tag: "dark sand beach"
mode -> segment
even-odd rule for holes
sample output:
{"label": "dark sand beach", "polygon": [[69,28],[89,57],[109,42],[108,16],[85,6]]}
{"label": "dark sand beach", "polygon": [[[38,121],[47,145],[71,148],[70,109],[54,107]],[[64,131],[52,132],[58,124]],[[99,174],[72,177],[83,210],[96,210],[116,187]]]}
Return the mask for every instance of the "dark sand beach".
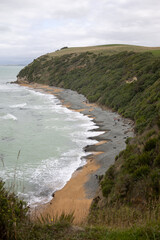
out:
{"label": "dark sand beach", "polygon": [[83,167],[79,169],[73,174],[71,179],[67,183],[64,188],[56,192],[52,200],[48,203],[42,206],[35,209],[35,215],[38,216],[40,212],[44,218],[49,215],[51,219],[57,215],[59,216],[62,212],[69,213],[74,212],[74,222],[75,224],[84,222],[88,214],[91,203],[98,189],[98,181],[97,176],[104,174],[109,167],[114,163],[115,156],[122,150],[125,149],[125,142],[128,137],[132,137],[134,135],[133,130],[133,123],[131,120],[122,118],[121,116],[114,112],[108,109],[103,109],[95,104],[89,104],[86,98],[82,95],[74,91],[67,89],[63,89],[55,87],[38,84],[34,83],[35,84],[21,84],[33,88],[39,91],[51,94],[54,94],[57,98],[61,100],[62,104],[68,108],[74,111],[78,111],[85,115],[86,115],[93,119],[93,120],[99,128],[95,129],[98,131],[102,131],[102,134],[92,139],[97,139],[98,143],[97,144],[88,146],[85,147],[85,151],[93,153],[87,157],[87,164]]}

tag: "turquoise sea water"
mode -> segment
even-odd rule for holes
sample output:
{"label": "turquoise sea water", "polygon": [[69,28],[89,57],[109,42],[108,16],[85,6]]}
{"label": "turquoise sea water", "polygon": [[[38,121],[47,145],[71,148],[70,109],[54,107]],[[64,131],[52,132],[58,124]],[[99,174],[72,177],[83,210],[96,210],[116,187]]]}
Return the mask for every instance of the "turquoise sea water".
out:
{"label": "turquoise sea water", "polygon": [[80,113],[72,111],[62,106],[59,100],[53,95],[41,93],[31,89],[14,84],[9,83],[16,80],[16,76],[22,67],[20,66],[0,66],[0,177],[6,182],[6,186],[13,189],[17,194],[23,198],[30,204],[35,205],[39,203],[43,203],[49,201],[53,192],[62,188],[71,177],[72,173],[79,167],[85,164],[85,159],[83,158],[86,154],[82,149],[87,145],[96,143],[96,141],[88,139],[88,137],[98,135],[98,132],[88,131],[92,129],[97,128],[89,118]]}

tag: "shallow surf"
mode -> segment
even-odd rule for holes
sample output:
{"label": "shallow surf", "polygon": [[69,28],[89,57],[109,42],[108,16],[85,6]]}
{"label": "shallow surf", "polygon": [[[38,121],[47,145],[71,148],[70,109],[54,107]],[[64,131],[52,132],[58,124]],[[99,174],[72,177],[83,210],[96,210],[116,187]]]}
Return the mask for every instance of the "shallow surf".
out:
{"label": "shallow surf", "polygon": [[97,131],[89,131],[98,128],[89,117],[85,116],[81,113],[72,111],[62,105],[60,101],[54,96],[50,94],[46,94],[24,87],[7,83],[16,80],[16,76],[22,67],[16,66],[1,66],[0,69],[0,155],[0,177],[5,181],[8,188],[13,188],[16,193],[30,204],[35,205],[47,202],[52,198],[52,193],[62,188],[71,177],[74,171],[86,163],[85,156],[88,154],[82,149],[87,145],[91,145],[96,143],[96,141],[88,138],[101,134]]}

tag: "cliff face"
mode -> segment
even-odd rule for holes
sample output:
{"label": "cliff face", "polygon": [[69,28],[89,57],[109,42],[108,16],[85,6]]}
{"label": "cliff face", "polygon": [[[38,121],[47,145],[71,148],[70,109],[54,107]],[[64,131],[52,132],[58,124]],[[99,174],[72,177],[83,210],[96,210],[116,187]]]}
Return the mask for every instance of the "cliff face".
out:
{"label": "cliff face", "polygon": [[150,53],[123,52],[108,56],[87,52],[77,54],[75,53],[58,57],[53,57],[50,55],[45,55],[35,60],[29,65],[20,71],[18,75],[18,81],[23,81],[42,83],[65,88],[69,88],[85,95],[90,102],[96,102],[100,105],[110,107],[126,117],[132,118],[135,122],[135,129],[137,133],[136,138],[127,140],[127,148],[116,157],[116,162],[106,173],[104,177],[99,177],[100,181],[100,191],[93,203],[91,214],[93,216],[102,207],[106,209],[113,207],[118,203],[120,207],[124,204],[131,204],[131,206],[136,206],[143,205],[143,209],[152,201],[158,201],[160,194],[160,58],[154,56]]}
{"label": "cliff face", "polygon": [[28,80],[26,76],[22,77],[17,77],[17,79],[16,83],[21,84],[29,83],[28,82]]}

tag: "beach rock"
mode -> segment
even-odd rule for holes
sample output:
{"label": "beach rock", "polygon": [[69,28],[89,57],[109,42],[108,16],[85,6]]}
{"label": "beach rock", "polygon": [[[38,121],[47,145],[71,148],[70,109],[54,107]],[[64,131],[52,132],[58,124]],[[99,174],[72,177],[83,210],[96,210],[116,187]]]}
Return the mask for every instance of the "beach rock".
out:
{"label": "beach rock", "polygon": [[55,196],[55,192],[53,192],[52,195],[53,199]]}

